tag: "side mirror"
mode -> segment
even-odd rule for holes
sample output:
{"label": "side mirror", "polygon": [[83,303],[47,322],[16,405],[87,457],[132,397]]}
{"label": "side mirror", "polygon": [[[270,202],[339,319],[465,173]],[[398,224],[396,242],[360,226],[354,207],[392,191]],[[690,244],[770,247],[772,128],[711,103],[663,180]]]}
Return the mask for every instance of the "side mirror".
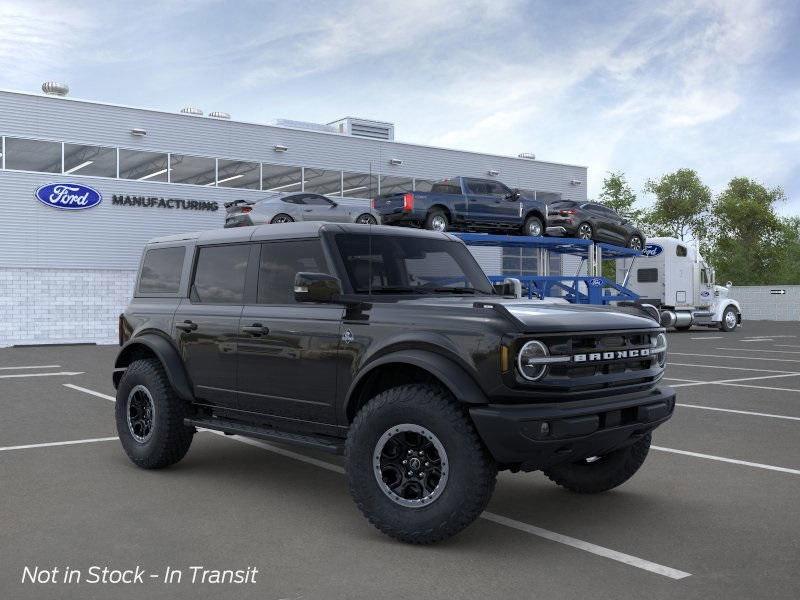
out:
{"label": "side mirror", "polygon": [[510,193],[505,196],[506,199],[511,201],[515,201],[519,199],[521,195],[520,190],[515,188]]}
{"label": "side mirror", "polygon": [[725,285],[725,287],[729,288],[733,285],[731,281],[728,281]]}
{"label": "side mirror", "polygon": [[334,208],[338,207],[338,203],[334,201],[331,201],[331,205],[330,208]]}
{"label": "side mirror", "polygon": [[296,302],[306,302],[329,303],[333,301],[334,297],[342,293],[341,284],[339,279],[331,275],[321,273],[299,272],[295,275],[294,286],[294,297]]}
{"label": "side mirror", "polygon": [[508,296],[512,296],[515,298],[522,298],[522,285],[520,280],[515,278],[507,278],[502,282],[494,283],[493,286],[495,290],[499,295]]}

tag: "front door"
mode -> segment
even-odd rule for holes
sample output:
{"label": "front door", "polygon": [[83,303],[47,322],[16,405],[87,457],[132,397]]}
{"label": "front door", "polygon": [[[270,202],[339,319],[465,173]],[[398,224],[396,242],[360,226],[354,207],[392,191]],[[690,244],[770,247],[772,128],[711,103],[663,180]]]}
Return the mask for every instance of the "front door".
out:
{"label": "front door", "polygon": [[496,198],[490,194],[490,189],[488,183],[482,180],[466,179],[464,181],[467,206],[467,213],[468,223],[477,226],[484,226],[492,222],[493,216],[493,208]]}
{"label": "front door", "polygon": [[238,370],[239,406],[241,410],[264,415],[274,420],[317,422],[331,425],[335,423],[337,363],[339,359],[340,328],[344,310],[342,305],[295,303],[293,285],[296,272],[331,272],[324,257],[320,239],[313,239],[262,243],[260,253],[256,304],[245,305],[241,318]]}
{"label": "front door", "polygon": [[195,395],[201,402],[232,408],[236,406],[237,341],[239,336],[239,323],[243,307],[244,286],[250,248],[249,244],[199,247],[189,299],[184,299],[176,311],[174,318],[174,333]]}
{"label": "front door", "polygon": [[306,221],[344,222],[349,220],[346,211],[339,208],[336,202],[324,196],[316,194],[308,194],[303,197],[303,205],[301,209],[302,219]]}

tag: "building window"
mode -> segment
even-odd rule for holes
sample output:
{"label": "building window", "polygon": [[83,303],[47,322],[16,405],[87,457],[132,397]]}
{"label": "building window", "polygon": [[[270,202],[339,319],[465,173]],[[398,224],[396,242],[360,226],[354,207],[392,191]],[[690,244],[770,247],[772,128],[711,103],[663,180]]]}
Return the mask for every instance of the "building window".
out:
{"label": "building window", "polygon": [[408,177],[386,176],[380,176],[380,194],[391,194],[409,192],[413,191],[413,178]]}
{"label": "building window", "polygon": [[62,144],[58,142],[53,142],[5,137],[5,169],[32,171],[51,173],[61,173],[62,167]]}
{"label": "building window", "polygon": [[336,171],[308,168],[304,168],[304,191],[327,195],[333,195],[340,196],[342,188],[341,185],[341,171]]}
{"label": "building window", "polygon": [[281,192],[298,192],[302,190],[302,169],[299,167],[294,167],[278,165],[262,164],[262,190],[266,191]]}
{"label": "building window", "polygon": [[157,182],[168,182],[168,155],[163,153],[138,151],[133,150],[119,149],[119,177],[123,179],[137,180]]}
{"label": "building window", "polygon": [[221,187],[252,189],[256,190],[260,189],[260,167],[259,163],[219,159],[218,164],[217,185]]}
{"label": "building window", "polygon": [[425,192],[430,192],[435,181],[427,179],[415,178],[414,181],[414,191]]}
{"label": "building window", "polygon": [[236,245],[217,246],[200,248],[192,290],[192,298],[193,302],[213,304],[239,304],[243,303],[245,276],[250,250],[250,244],[238,244]]}
{"label": "building window", "polygon": [[84,175],[117,178],[117,148],[71,144],[65,143],[64,148],[64,174]]}
{"label": "building window", "polygon": [[216,163],[215,159],[211,158],[174,154],[170,154],[170,182],[197,185],[214,185],[216,173]]}
{"label": "building window", "polygon": [[346,197],[361,198],[372,198],[378,195],[378,179],[376,175],[363,174],[347,172],[343,172],[343,186],[342,195]]}

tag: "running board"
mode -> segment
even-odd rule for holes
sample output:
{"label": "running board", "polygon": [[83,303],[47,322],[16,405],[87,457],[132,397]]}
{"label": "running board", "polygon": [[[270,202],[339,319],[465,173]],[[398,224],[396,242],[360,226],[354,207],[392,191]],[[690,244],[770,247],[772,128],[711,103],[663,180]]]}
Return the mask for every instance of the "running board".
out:
{"label": "running board", "polygon": [[261,427],[242,423],[235,421],[217,418],[185,418],[183,424],[222,432],[229,435],[238,435],[283,443],[299,445],[333,454],[344,454],[344,441],[333,437],[293,433],[281,431],[268,427]]}

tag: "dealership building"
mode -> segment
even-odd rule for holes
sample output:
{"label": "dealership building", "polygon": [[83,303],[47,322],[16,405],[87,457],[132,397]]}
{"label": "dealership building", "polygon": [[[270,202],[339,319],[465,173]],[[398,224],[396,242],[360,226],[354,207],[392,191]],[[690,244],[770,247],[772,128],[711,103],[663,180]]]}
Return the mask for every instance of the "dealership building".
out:
{"label": "dealership building", "polygon": [[[223,226],[226,202],[239,199],[256,200],[273,191],[301,191],[368,199],[378,194],[397,191],[427,191],[435,180],[458,175],[489,178],[551,198],[586,200],[586,167],[539,161],[531,155],[508,157],[397,142],[393,124],[350,117],[324,124],[280,120],[267,124],[238,121],[224,113],[185,108],[175,113],[68,98],[66,86],[45,83],[42,94],[0,91],[0,208],[0,346],[47,343],[115,342],[118,315],[129,300],[144,241],[159,236]],[[475,252],[488,273],[527,274],[538,272],[537,258],[514,249],[479,248]],[[55,206],[77,185],[81,191],[70,205]],[[549,272],[560,272],[560,263],[554,258]],[[86,187],[97,193],[87,200]]]}

